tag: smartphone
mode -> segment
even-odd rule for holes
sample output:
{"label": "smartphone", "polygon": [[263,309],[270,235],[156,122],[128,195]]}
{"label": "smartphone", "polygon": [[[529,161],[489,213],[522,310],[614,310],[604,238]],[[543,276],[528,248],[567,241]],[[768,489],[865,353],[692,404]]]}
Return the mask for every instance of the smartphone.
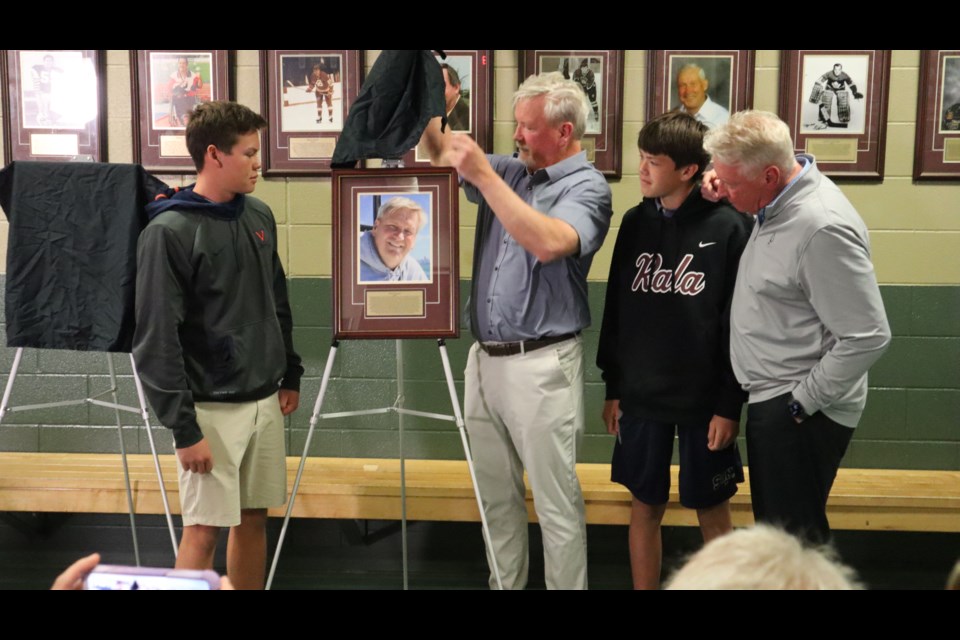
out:
{"label": "smartphone", "polygon": [[194,570],[108,565],[100,564],[85,579],[84,588],[88,590],[212,590],[219,589],[220,579],[217,573],[211,570]]}

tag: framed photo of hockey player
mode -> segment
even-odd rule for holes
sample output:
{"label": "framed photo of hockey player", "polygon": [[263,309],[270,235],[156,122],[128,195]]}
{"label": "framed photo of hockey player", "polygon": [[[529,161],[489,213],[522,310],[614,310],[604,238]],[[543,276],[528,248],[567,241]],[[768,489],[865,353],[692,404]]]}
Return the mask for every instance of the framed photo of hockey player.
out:
{"label": "framed photo of hockey player", "polygon": [[459,291],[458,186],[457,173],[451,168],[362,169],[332,171],[333,206],[332,210],[333,254],[334,338],[446,338],[459,336]]}
{"label": "framed photo of hockey player", "polygon": [[521,84],[528,76],[546,72],[558,72],[577,83],[583,90],[590,106],[586,126],[586,133],[580,142],[589,159],[605,176],[619,178],[621,174],[622,124],[624,69],[624,50],[525,50],[520,52],[519,79]]}
{"label": "framed photo of hockey player", "polygon": [[267,137],[262,148],[264,176],[322,176],[330,174],[330,162],[349,110],[359,93],[362,81],[363,56],[360,50],[265,50],[260,52],[262,114],[268,121]]}
{"label": "framed photo of hockey player", "polygon": [[[453,131],[470,134],[485,152],[492,153],[493,143],[493,50],[443,50],[447,58],[435,57],[442,68],[445,86],[444,94],[449,128]],[[418,146],[403,157],[404,166],[429,166],[429,159]]]}
{"label": "framed photo of hockey player", "polygon": [[730,114],[751,107],[753,99],[754,50],[655,50],[648,53],[647,98],[646,116],[649,120],[667,111],[678,110],[687,112],[710,128],[726,123]]}
{"label": "framed photo of hockey player", "polygon": [[228,100],[233,98],[231,71],[234,65],[232,52],[227,50],[131,50],[133,115],[134,129],[134,161],[153,173],[194,173],[195,167],[186,146],[185,130],[192,109],[200,103],[215,100]]}
{"label": "framed photo of hockey player", "polygon": [[6,163],[17,160],[102,162],[105,145],[106,120],[105,111],[105,72],[103,52],[98,50],[4,50],[2,54],[4,117],[4,155]]}
{"label": "framed photo of hockey player", "polygon": [[920,73],[920,84],[914,165],[914,180],[960,180],[960,50],[925,50],[921,52]]}
{"label": "framed photo of hockey player", "polygon": [[882,180],[885,147],[890,59],[889,50],[785,50],[781,56],[780,116],[790,127],[797,152],[814,154],[821,170],[832,177],[871,180]]}

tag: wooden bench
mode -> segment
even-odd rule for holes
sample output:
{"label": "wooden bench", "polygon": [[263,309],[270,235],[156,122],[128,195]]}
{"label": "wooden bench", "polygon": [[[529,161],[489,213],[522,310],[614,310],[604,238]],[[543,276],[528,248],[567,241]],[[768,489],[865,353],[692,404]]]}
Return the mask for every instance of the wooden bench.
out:
{"label": "wooden bench", "polygon": [[[831,524],[837,529],[960,532],[960,471],[841,469],[827,505]],[[0,453],[0,511],[126,513],[127,509],[120,458],[116,454]],[[400,518],[399,460],[393,459],[309,458],[293,514],[301,518],[365,519],[389,520]],[[465,461],[407,460],[407,517],[412,520],[455,521],[479,521],[479,517]],[[630,495],[624,488],[610,482],[608,464],[579,464],[578,469],[585,497],[588,523],[627,525],[630,511]],[[162,504],[151,456],[131,455],[129,461],[136,511],[140,514],[162,514]],[[665,517],[665,524],[696,526],[695,512],[680,507],[676,496],[677,470],[674,466],[672,498]],[[751,524],[749,487],[746,483],[731,501],[735,525]],[[164,479],[174,512],[179,510],[174,455],[160,456]],[[289,486],[293,483],[299,458],[287,459]],[[528,507],[532,521],[536,519],[528,492]],[[284,508],[273,510],[270,515],[283,516]]]}

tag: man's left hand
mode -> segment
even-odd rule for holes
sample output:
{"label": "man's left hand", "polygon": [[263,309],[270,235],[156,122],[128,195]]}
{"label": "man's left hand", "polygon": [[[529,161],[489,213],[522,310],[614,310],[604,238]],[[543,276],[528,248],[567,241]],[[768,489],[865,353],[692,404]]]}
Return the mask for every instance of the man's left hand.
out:
{"label": "man's left hand", "polygon": [[278,394],[280,407],[283,416],[287,416],[297,409],[299,404],[299,392],[297,391],[286,389],[280,389]]}
{"label": "man's left hand", "polygon": [[726,448],[734,442],[739,432],[739,422],[716,415],[714,415],[709,424],[708,437],[708,449],[712,451],[718,451]]}

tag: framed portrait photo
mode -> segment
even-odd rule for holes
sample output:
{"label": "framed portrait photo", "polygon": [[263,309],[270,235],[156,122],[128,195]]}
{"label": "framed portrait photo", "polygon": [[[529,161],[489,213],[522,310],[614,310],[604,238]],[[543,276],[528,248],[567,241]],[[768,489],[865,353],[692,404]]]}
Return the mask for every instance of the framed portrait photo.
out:
{"label": "framed portrait photo", "polygon": [[882,180],[886,134],[890,56],[888,50],[784,50],[781,56],[780,116],[790,127],[797,153],[808,153],[814,155],[821,170],[831,177]]}
{"label": "framed portrait photo", "polygon": [[590,106],[586,126],[586,133],[580,141],[589,161],[606,176],[619,178],[621,174],[622,115],[624,50],[526,50],[520,52],[519,82],[523,82],[528,76],[548,72],[558,72],[577,83],[582,88]]}
{"label": "framed portrait photo", "polygon": [[403,168],[399,169],[338,170],[332,171],[333,203],[334,335],[336,339],[365,338],[453,338],[459,336],[458,181],[452,168]]}
{"label": "framed portrait photo", "polygon": [[[446,58],[436,57],[441,66],[444,79],[448,126],[452,131],[469,134],[485,152],[492,153],[493,143],[493,50],[444,50]],[[429,166],[430,160],[418,146],[403,157],[404,166]]]}
{"label": "framed portrait photo", "polygon": [[655,50],[648,53],[647,104],[646,119],[649,120],[667,111],[678,110],[688,112],[709,128],[726,123],[730,114],[751,107],[753,99],[754,50]]}
{"label": "framed portrait photo", "polygon": [[185,131],[191,109],[202,102],[232,99],[230,70],[232,66],[232,52],[224,50],[136,50],[131,52],[134,140],[134,160],[153,173],[193,173],[195,169],[186,145]]}
{"label": "framed portrait photo", "polygon": [[920,73],[920,84],[914,165],[914,180],[960,180],[960,50],[925,50],[921,52]]}
{"label": "framed portrait photo", "polygon": [[260,53],[262,114],[268,121],[268,135],[262,151],[264,175],[283,176],[329,176],[331,159],[348,113],[360,90],[362,79],[362,52],[358,50],[265,50]]}
{"label": "framed portrait photo", "polygon": [[106,121],[104,106],[105,82],[104,55],[100,50],[3,50],[2,55],[3,81],[5,163],[20,160],[51,161],[85,161],[98,162],[104,160]]}

